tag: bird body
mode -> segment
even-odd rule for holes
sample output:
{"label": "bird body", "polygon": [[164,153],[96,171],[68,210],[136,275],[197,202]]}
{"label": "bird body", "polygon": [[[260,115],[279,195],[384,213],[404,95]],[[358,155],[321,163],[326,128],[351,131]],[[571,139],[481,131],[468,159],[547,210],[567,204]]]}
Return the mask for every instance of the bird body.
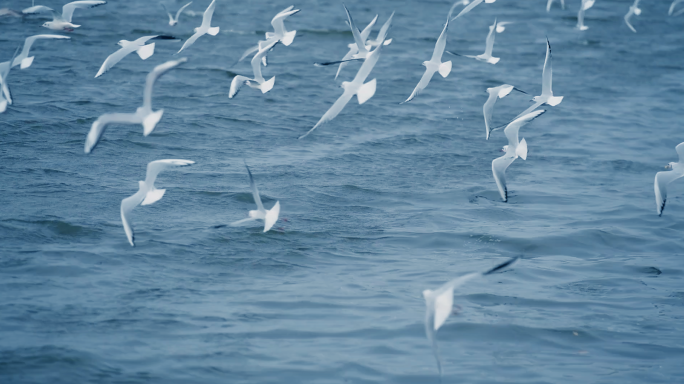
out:
{"label": "bird body", "polygon": [[681,143],[675,147],[679,157],[679,161],[669,163],[665,168],[671,170],[659,172],[655,175],[654,188],[658,216],[662,216],[667,198],[667,187],[671,182],[684,176],[684,143]]}

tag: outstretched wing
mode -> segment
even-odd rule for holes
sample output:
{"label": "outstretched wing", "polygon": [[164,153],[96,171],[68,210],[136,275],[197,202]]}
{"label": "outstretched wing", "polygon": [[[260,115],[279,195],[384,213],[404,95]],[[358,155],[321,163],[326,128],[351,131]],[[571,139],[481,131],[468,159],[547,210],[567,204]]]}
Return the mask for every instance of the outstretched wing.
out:
{"label": "outstretched wing", "polygon": [[684,176],[684,174],[678,172],[672,171],[664,171],[656,173],[654,184],[654,189],[658,215],[662,215],[665,205],[667,197],[667,186],[673,181]]}
{"label": "outstretched wing", "polygon": [[151,101],[153,88],[154,84],[158,78],[170,70],[187,61],[187,58],[183,58],[176,60],[171,60],[157,66],[147,75],[145,88],[144,91],[143,103],[143,107],[147,107],[151,109],[152,105]]}
{"label": "outstretched wing", "polygon": [[539,116],[546,112],[544,110],[536,110],[536,111],[526,114],[521,117],[517,118],[510,123],[508,125],[504,130],[504,134],[505,134],[509,142],[509,146],[517,146],[519,141],[518,138],[519,129]]}
{"label": "outstretched wing", "polygon": [[178,10],[175,17],[175,21],[177,22],[180,15],[188,6],[192,4],[192,1],[186,4]]}
{"label": "outstretched wing", "polygon": [[252,192],[254,200],[257,206],[257,209],[261,212],[266,212],[263,205],[261,200],[260,197],[258,189],[254,181],[253,176],[249,168],[245,163],[249,176],[250,180],[250,188]]}
{"label": "outstretched wing", "polygon": [[349,24],[359,51],[360,52],[367,52],[365,46],[365,42],[360,33],[354,22],[352,17],[345,4],[343,6],[347,15]]}
{"label": "outstretched wing", "polygon": [[503,156],[493,160],[492,163],[492,169],[495,180],[501,196],[504,202],[507,202],[507,191],[505,175],[506,170],[515,159],[516,157],[512,155],[507,154]]}
{"label": "outstretched wing", "polygon": [[139,190],[133,195],[129,197],[122,200],[121,205],[121,217],[125,233],[131,246],[135,246],[134,241],[134,233],[130,224],[129,216],[131,211],[143,201],[147,192],[142,187],[141,183]]}
{"label": "outstretched wing", "polygon": [[210,28],[211,24],[211,22],[215,8],[215,4],[216,0],[212,0],[212,1],[206,10],[203,15],[203,20],[201,26],[203,27]]}
{"label": "outstretched wing", "polygon": [[158,160],[148,163],[145,182],[146,186],[150,189],[154,188],[154,183],[159,173],[162,171],[172,167],[187,166],[191,165],[195,163],[194,161],[179,159],[166,159],[162,160]]}
{"label": "outstretched wing", "polygon": [[58,35],[46,34],[37,35],[31,36],[25,39],[24,45],[22,50],[20,54],[12,63],[12,67],[16,66],[21,64],[22,60],[27,57],[28,57],[30,49],[35,40],[40,39],[71,39],[67,36]]}
{"label": "outstretched wing", "polygon": [[181,48],[176,54],[178,54],[187,48],[194,44],[195,41],[200,37],[206,33],[200,32],[199,30],[193,34],[189,39],[187,39]]}
{"label": "outstretched wing", "polygon": [[410,101],[413,99],[421,92],[426,88],[429,83],[435,72],[428,69],[426,69],[421,79],[415,88],[410,96],[403,102],[405,103]]}
{"label": "outstretched wing", "polygon": [[284,19],[290,16],[299,12],[299,9],[293,10],[289,10],[293,7],[291,5],[288,9],[279,13],[272,19],[271,24],[274,29],[275,33],[280,36],[284,36],[287,32],[287,31],[284,25]]}
{"label": "outstretched wing", "polygon": [[62,19],[67,22],[71,23],[73,14],[76,8],[90,8],[106,4],[106,1],[74,1],[63,6],[62,13]]}
{"label": "outstretched wing", "polygon": [[443,29],[436,43],[431,60],[431,61],[436,62],[440,62],[446,46],[449,22],[448,18]]}
{"label": "outstretched wing", "polygon": [[142,124],[142,119],[135,114],[117,113],[112,113],[110,114],[103,114],[93,123],[86,139],[84,152],[87,154],[93,151],[99,142],[108,124]]}
{"label": "outstretched wing", "polygon": [[303,135],[298,138],[301,139],[307,136],[320,125],[325,123],[335,118],[343,109],[346,105],[351,99],[355,93],[351,92],[345,91],[336,101],[333,105],[321,118],[316,124],[313,128]]}
{"label": "outstretched wing", "polygon": [[547,45],[546,56],[543,69],[542,88],[542,96],[552,96],[552,64],[551,49],[549,40],[547,38]]}
{"label": "outstretched wing", "polygon": [[486,39],[486,46],[484,54],[490,56],[492,55],[493,51],[493,47],[495,40],[496,33],[495,33],[497,26],[497,20],[495,17],[495,22],[491,27],[490,25],[490,30],[488,35]]}

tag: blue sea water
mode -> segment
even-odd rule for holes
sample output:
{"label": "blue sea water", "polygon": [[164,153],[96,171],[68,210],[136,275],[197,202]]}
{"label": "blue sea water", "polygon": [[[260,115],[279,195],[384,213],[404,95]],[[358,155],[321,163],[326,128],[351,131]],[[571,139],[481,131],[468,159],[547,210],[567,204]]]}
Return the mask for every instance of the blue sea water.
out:
{"label": "blue sea water", "polygon": [[[267,95],[246,87],[232,100],[227,94],[234,75],[252,75],[249,62],[232,64],[269,29],[272,16],[293,3],[278,1],[217,2],[213,25],[222,28],[218,36],[204,36],[183,54],[189,61],[160,79],[154,89],[153,106],[165,113],[153,134],[143,138],[141,126],[110,126],[92,155],[83,154],[85,135],[101,113],[132,112],[141,104],[145,75],[155,66],[173,58],[181,42],[157,41],[155,55],[144,61],[131,54],[99,79],[93,77],[118,40],[162,33],[188,39],[210,1],[195,0],[177,26],[172,28],[157,1],[111,1],[105,6],[75,12],[71,41],[38,41],[32,46],[33,66],[11,71],[8,79],[15,101],[0,118],[0,383],[436,383],[440,380],[424,327],[425,305],[421,293],[467,272],[484,270],[511,257],[523,257],[511,269],[458,288],[453,301],[462,309],[437,332],[446,383],[675,383],[684,381],[684,240],[684,182],[673,182],[663,217],[656,215],[653,175],[678,156],[673,148],[684,140],[682,98],[684,94],[684,17],[667,17],[669,1],[644,1],[631,33],[622,20],[632,1],[600,0],[585,15],[586,32],[574,29],[580,0],[568,0],[565,11],[556,3],[548,14],[545,0],[503,0],[481,5],[450,26],[447,49],[464,54],[482,54],[488,27],[494,20],[515,22],[495,38],[494,55],[502,59],[495,66],[462,57],[450,57],[454,67],[447,79],[436,75],[426,90],[410,103],[399,105],[417,85],[451,5],[450,1],[346,1],[360,28],[379,13],[377,28],[395,11],[391,37],[369,79],[377,78],[377,94],[362,106],[353,99],[339,116],[301,141],[296,138],[312,127],[342,92],[339,83],[352,79],[360,64],[349,64],[336,82],[334,67],[313,67],[314,62],[341,59],[352,39],[341,2],[307,0],[293,4],[302,11],[285,21],[298,34],[291,46],[272,50],[263,76],[277,80]],[[520,131],[530,147],[527,160],[517,159],[507,171],[509,202],[501,202],[489,165],[507,140],[499,130],[486,142],[482,110],[487,88],[508,82],[534,95],[540,94],[546,36],[553,47],[554,93],[566,98]],[[156,186],[168,189],[162,201],[132,211],[137,247],[128,245],[120,220],[120,201],[136,192],[149,161],[166,158],[194,159],[194,166],[161,173]],[[254,207],[243,159],[249,164],[267,209],[279,200],[282,220],[267,234],[260,226],[229,227]],[[35,16],[22,19],[0,18],[0,61],[7,61],[26,36],[52,32],[40,26],[48,17]],[[496,104],[494,121],[501,125],[531,104],[527,95],[511,94]],[[0,5],[22,10],[28,1],[10,1]],[[63,2],[43,0],[39,3],[58,9]],[[168,1],[173,13],[186,1]]]}

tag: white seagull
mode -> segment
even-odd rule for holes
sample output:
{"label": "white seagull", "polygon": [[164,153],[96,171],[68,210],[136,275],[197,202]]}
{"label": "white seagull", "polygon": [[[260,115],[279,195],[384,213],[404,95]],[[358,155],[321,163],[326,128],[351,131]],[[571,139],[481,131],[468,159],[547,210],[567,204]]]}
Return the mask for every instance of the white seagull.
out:
{"label": "white seagull", "polygon": [[470,273],[450,281],[433,291],[428,289],[422,292],[426,305],[425,329],[427,338],[431,342],[433,351],[435,356],[440,377],[442,374],[441,361],[437,344],[436,334],[439,329],[453,312],[453,301],[454,289],[459,287],[469,281],[479,277],[488,275],[501,270],[513,264],[518,258],[516,257],[498,265],[484,272]]}
{"label": "white seagull", "polygon": [[[321,118],[312,129],[298,138],[301,139],[308,135],[320,125],[333,119],[338,115],[355,94],[360,105],[363,104],[373,96],[376,90],[376,78],[364,84],[364,82],[369,75],[376,64],[379,58],[383,44],[376,47],[368,56],[363,63],[352,82],[342,82],[341,87],[345,90],[333,105]],[[381,41],[384,41],[385,37],[383,35]]]}
{"label": "white seagull", "polygon": [[540,96],[536,96],[532,99],[535,103],[516,117],[516,119],[527,114],[544,104],[555,106],[561,103],[563,96],[554,96],[552,89],[552,65],[551,60],[552,60],[550,43],[547,38],[547,45],[546,56],[543,69],[542,80],[542,92]]}
{"label": "white seagull", "polygon": [[630,29],[635,33],[637,33],[635,29],[631,24],[629,20],[634,15],[639,16],[641,13],[641,9],[637,7],[640,0],[635,0],[632,6],[631,5],[628,12],[624,17],[625,22]]}
{"label": "white seagull", "polygon": [[[489,32],[486,39],[486,47],[484,53],[476,56],[468,55],[463,55],[463,56],[471,58],[492,64],[499,62],[500,58],[494,57],[492,55],[495,38],[495,32],[497,27],[497,23],[496,18],[494,24],[489,27]],[[455,55],[460,55],[452,52],[448,51],[446,52]]]}
{"label": "white seagull", "polygon": [[[446,45],[450,14],[439,37],[437,40],[432,57],[429,61],[425,61],[421,64],[426,67],[425,71],[419,82],[411,94],[403,103],[411,101],[421,92],[426,88],[435,73],[439,72],[442,77],[446,78],[451,71],[452,65],[451,61],[442,62],[442,58]],[[471,5],[478,1],[476,0]]]}
{"label": "white seagull", "polygon": [[63,6],[61,14],[48,7],[40,5],[27,8],[22,11],[22,13],[27,14],[46,12],[51,12],[53,17],[53,21],[44,23],[42,26],[57,31],[72,31],[80,26],[72,23],[72,17],[76,8],[90,8],[106,4],[106,1],[74,1]]}
{"label": "white seagull", "polygon": [[504,202],[507,202],[507,190],[505,176],[505,171],[512,162],[519,157],[526,161],[527,153],[527,144],[524,138],[519,141],[518,137],[519,129],[531,121],[545,112],[545,110],[538,110],[518,118],[509,124],[504,130],[504,132],[508,140],[509,144],[503,147],[502,151],[506,153],[502,156],[492,161],[492,172],[501,196]]}
{"label": "white seagull", "polygon": [[[482,3],[483,1],[486,3],[493,3],[497,0],[475,0],[471,3],[465,3],[464,4],[468,5],[455,17],[453,18],[449,21],[453,21],[469,12],[478,5]],[[464,3],[461,1],[460,1],[453,4],[449,14],[451,15],[451,10],[452,12],[455,7],[455,6]]]}
{"label": "white seagull", "polygon": [[[284,25],[284,20],[288,17],[301,11],[298,9],[293,10],[294,6],[290,6],[279,13],[272,19],[271,24],[274,29],[274,32],[265,32],[266,40],[260,42],[256,45],[246,50],[236,64],[240,62],[253,53],[258,51],[264,46],[270,45],[273,42],[279,42],[288,47],[293,41],[296,35],[297,30],[290,31],[288,32]],[[262,58],[263,66],[267,66],[266,55]]]}
{"label": "white seagull", "polygon": [[582,0],[581,6],[579,11],[578,14],[578,21],[577,28],[581,31],[587,30],[589,27],[585,26],[584,23],[584,15],[585,11],[589,9],[594,5],[595,1],[596,0]]}
{"label": "white seagull", "polygon": [[249,221],[262,220],[264,221],[264,233],[270,230],[277,221],[279,216],[280,208],[279,202],[278,200],[270,210],[265,209],[262,202],[256,185],[250,170],[245,163],[250,179],[250,186],[254,200],[257,206],[257,210],[250,210],[248,218],[231,223],[231,226],[237,226]]}
{"label": "white seagull", "polygon": [[[555,0],[548,0],[547,5],[547,12],[551,12],[550,11],[551,6],[554,1]],[[560,0],[562,8],[563,9],[565,9],[565,5],[564,0]]]}
{"label": "white seagull", "polygon": [[181,48],[176,54],[180,53],[185,49],[189,47],[200,37],[205,34],[208,34],[214,36],[218,34],[220,29],[219,27],[210,27],[212,18],[215,8],[215,4],[216,0],[213,0],[203,14],[203,20],[201,26],[194,29],[195,33],[187,40]]}
{"label": "white seagull", "polygon": [[175,17],[169,12],[163,3],[160,3],[164,9],[166,11],[169,18],[169,24],[170,26],[174,26],[179,23],[178,22],[179,17],[184,10],[186,8],[193,3],[191,1],[179,9],[176,14]]}
{"label": "white seagull", "polygon": [[[358,48],[355,42],[348,44],[349,51],[345,55],[339,62],[339,65],[335,78],[336,80],[343,67],[347,66],[352,56],[358,53]],[[373,27],[377,21],[378,15],[376,15],[370,23],[365,27],[363,31],[360,32],[361,38],[368,43],[370,42],[367,40],[371,32]]]}
{"label": "white seagull", "polygon": [[2,97],[0,100],[0,114],[6,110],[7,104],[11,105],[12,103],[11,93],[8,84],[7,79],[13,63],[19,51],[20,45],[15,51],[15,52],[10,60],[2,63],[0,63],[0,82]]}
{"label": "white seagull", "polygon": [[139,190],[133,195],[122,200],[121,205],[121,217],[125,233],[131,246],[135,246],[134,241],[134,234],[128,217],[133,209],[139,205],[149,205],[161,199],[167,190],[163,189],[156,189],[154,183],[159,173],[171,167],[182,166],[188,166],[195,163],[194,161],[177,159],[154,160],[148,164],[147,169],[146,177],[145,181],[139,181]]}
{"label": "white seagull", "polygon": [[512,90],[515,90],[522,93],[527,93],[511,85],[504,84],[496,87],[487,88],[486,92],[490,95],[489,96],[483,107],[483,112],[486,129],[486,140],[488,140],[490,135],[491,131],[497,130],[490,127],[491,123],[494,106],[498,97],[500,99],[508,95]]}
{"label": "white seagull", "polygon": [[164,110],[152,111],[152,93],[154,84],[158,78],[170,70],[187,61],[187,58],[182,58],[178,60],[172,60],[157,66],[147,75],[143,98],[143,105],[137,108],[136,113],[110,113],[101,115],[92,125],[86,139],[84,150],[87,155],[95,148],[108,125],[113,124],[142,124],[144,129],[144,136],[148,136],[153,131],[163,114]]}
{"label": "white seagull", "polygon": [[95,79],[108,71],[121,60],[129,54],[135,51],[143,61],[153,55],[155,47],[155,43],[145,45],[146,42],[153,39],[164,39],[177,40],[177,37],[162,35],[155,35],[153,36],[147,36],[141,37],[133,41],[121,40],[117,43],[121,47],[119,50],[108,56],[95,76]]}
{"label": "white seagull", "polygon": [[[683,2],[684,0],[674,0],[669,9],[668,14],[668,15],[672,15],[674,11],[676,5],[679,3]],[[679,11],[675,16],[680,14],[683,11]]]}
{"label": "white seagull", "polygon": [[671,182],[684,176],[684,143],[681,143],[675,148],[679,156],[679,162],[670,162],[665,168],[671,171],[664,171],[656,173],[654,184],[654,189],[658,215],[661,216],[664,209],[667,197],[667,185],[671,183]]}
{"label": "white seagull", "polygon": [[20,65],[20,68],[23,69],[30,67],[34,59],[34,56],[29,57],[29,51],[33,43],[38,39],[70,39],[70,37],[59,35],[42,34],[38,35],[31,36],[25,39],[24,45],[22,50],[20,54],[13,60],[12,67]]}
{"label": "white seagull", "polygon": [[267,81],[264,78],[261,71],[261,61],[267,54],[278,42],[277,40],[272,42],[267,46],[260,48],[259,52],[253,57],[251,61],[254,77],[251,79],[245,76],[237,75],[232,80],[229,93],[229,98],[233,98],[239,91],[243,84],[247,84],[251,88],[259,89],[264,94],[272,89],[275,81],[275,75]]}

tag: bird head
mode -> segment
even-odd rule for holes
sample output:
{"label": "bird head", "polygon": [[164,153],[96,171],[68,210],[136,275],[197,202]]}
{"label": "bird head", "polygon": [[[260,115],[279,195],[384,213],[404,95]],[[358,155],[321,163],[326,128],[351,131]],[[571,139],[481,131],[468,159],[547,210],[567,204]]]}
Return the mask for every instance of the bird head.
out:
{"label": "bird head", "polygon": [[422,65],[427,67],[427,63],[429,63],[429,61],[424,61],[422,64]]}
{"label": "bird head", "polygon": [[118,45],[122,47],[127,43],[129,43],[129,41],[125,40],[120,40],[120,41],[116,43]]}
{"label": "bird head", "polygon": [[248,214],[250,218],[257,218],[258,211],[254,210],[250,210]]}
{"label": "bird head", "polygon": [[673,169],[673,168],[675,164],[674,162],[671,162],[665,166],[665,169]]}
{"label": "bird head", "polygon": [[52,24],[52,22],[46,22],[41,26],[48,28],[50,28]]}
{"label": "bird head", "polygon": [[340,87],[344,89],[346,89],[346,87],[351,83],[349,82],[345,81],[341,83]]}

